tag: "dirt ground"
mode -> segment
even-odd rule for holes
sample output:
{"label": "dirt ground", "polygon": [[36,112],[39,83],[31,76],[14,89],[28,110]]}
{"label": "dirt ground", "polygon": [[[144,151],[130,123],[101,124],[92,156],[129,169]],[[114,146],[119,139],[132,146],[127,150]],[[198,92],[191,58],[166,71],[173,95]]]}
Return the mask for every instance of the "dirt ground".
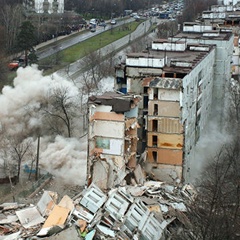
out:
{"label": "dirt ground", "polygon": [[0,204],[10,202],[15,202],[27,204],[35,204],[39,201],[45,189],[46,190],[57,192],[58,196],[59,202],[63,196],[67,195],[71,198],[78,194],[83,190],[83,186],[77,186],[65,184],[62,180],[51,176],[46,176],[46,179],[44,179],[37,184],[36,185],[35,176],[33,176],[28,180],[28,173],[22,173],[20,177],[20,182],[15,185],[11,188],[11,184],[0,184]]}

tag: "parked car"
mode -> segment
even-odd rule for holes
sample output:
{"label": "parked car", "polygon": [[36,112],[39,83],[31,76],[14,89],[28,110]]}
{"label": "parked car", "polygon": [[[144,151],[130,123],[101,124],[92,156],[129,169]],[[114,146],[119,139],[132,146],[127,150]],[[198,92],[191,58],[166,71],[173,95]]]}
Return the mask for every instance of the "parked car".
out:
{"label": "parked car", "polygon": [[92,32],[96,32],[96,29],[97,28],[93,27],[89,30]]}
{"label": "parked car", "polygon": [[117,23],[115,19],[112,19],[110,23],[111,25],[115,25]]}
{"label": "parked car", "polygon": [[102,22],[101,22],[97,25],[104,27],[106,27],[106,23],[104,21]]}
{"label": "parked car", "polygon": [[22,56],[16,59],[14,59],[9,63],[8,64],[8,69],[12,71],[15,70],[16,70],[20,67],[24,66],[25,62],[24,56]]}
{"label": "parked car", "polygon": [[97,19],[91,19],[89,22],[89,24],[93,25],[97,25]]}
{"label": "parked car", "polygon": [[19,66],[19,61],[18,60],[15,60],[11,61],[8,65],[8,69],[12,71],[15,70],[17,70]]}

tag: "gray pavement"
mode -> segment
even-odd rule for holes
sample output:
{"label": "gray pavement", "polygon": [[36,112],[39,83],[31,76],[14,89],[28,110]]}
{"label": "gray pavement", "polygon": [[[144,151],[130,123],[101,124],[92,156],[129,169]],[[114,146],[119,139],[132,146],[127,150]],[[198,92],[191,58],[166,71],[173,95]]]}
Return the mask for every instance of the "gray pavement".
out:
{"label": "gray pavement", "polygon": [[107,24],[105,28],[101,26],[97,26],[95,32],[92,32],[88,29],[83,28],[82,30],[74,32],[69,35],[61,36],[54,38],[46,42],[40,44],[36,47],[37,51],[37,55],[39,60],[46,58],[53,54],[65,49],[71,46],[83,41],[99,34],[112,28],[114,28],[125,23],[129,22],[134,21],[133,17],[128,19],[120,20],[119,19],[118,24],[114,25]]}
{"label": "gray pavement", "polygon": [[[148,33],[149,30],[152,24],[152,20],[148,19],[146,21],[139,25],[135,31],[124,37],[104,47],[100,50],[102,56],[106,56],[112,52],[114,50],[115,54],[116,53],[121,50],[128,46],[132,42]],[[83,58],[71,64],[63,69],[58,70],[56,73],[61,76],[64,77],[69,78],[72,80],[76,79],[82,73],[82,69],[81,66],[83,66],[84,60],[84,58]]]}

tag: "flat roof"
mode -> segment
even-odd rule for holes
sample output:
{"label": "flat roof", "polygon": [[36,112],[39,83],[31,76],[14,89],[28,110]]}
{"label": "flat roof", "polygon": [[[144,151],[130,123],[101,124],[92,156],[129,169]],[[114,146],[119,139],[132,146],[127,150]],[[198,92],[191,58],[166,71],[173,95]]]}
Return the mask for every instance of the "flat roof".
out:
{"label": "flat roof", "polygon": [[177,39],[181,40],[190,38],[193,39],[214,40],[221,41],[225,40],[226,41],[230,39],[233,34],[231,33],[233,32],[223,32],[219,30],[219,31],[218,35],[211,35],[211,34],[208,36],[202,34],[212,33],[212,31],[198,32],[181,32],[175,35],[174,38],[174,39],[178,38]]}
{"label": "flat roof", "polygon": [[[162,69],[165,71],[169,71],[171,72],[174,68],[174,72],[184,73],[188,73],[205,58],[215,47],[215,45],[205,44],[206,45],[198,44],[189,44],[185,51],[174,51],[154,50],[150,49],[147,51],[136,53],[128,53],[127,56],[129,58],[144,58],[161,59],[166,57],[167,59],[167,63]],[[189,50],[190,47],[195,47],[193,46],[200,47],[204,47],[208,46],[209,47],[209,51],[205,51]],[[170,64],[174,62],[187,63],[191,63],[191,67],[187,66],[174,66]]]}

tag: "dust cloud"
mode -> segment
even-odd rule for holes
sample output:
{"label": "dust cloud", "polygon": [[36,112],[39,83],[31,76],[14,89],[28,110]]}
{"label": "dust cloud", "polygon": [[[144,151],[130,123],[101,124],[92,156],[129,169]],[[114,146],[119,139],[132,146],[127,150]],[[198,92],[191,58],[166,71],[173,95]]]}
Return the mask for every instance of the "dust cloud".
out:
{"label": "dust cloud", "polygon": [[[17,69],[17,76],[13,82],[13,86],[4,86],[4,87],[0,96],[0,116],[1,122],[0,124],[2,137],[7,136],[13,139],[20,134],[24,133],[28,139],[31,138],[33,143],[32,148],[37,150],[37,141],[36,136],[31,136],[32,130],[38,128],[44,128],[43,124],[47,124],[41,120],[40,110],[41,106],[51,90],[59,86],[67,87],[70,90],[68,94],[72,97],[79,95],[79,89],[70,81],[64,79],[57,75],[47,76],[43,76],[42,72],[35,66]],[[72,138],[65,138],[61,136],[48,136],[48,132],[44,132],[40,139],[40,148],[39,167],[60,178],[66,183],[84,185],[86,176],[87,146],[87,137],[75,136]],[[2,158],[3,154],[0,153],[0,167],[2,167],[7,160]],[[31,162],[26,156],[22,164]]]}
{"label": "dust cloud", "polygon": [[[232,136],[221,128],[219,126],[216,122],[209,121],[208,125],[205,130],[203,134],[202,134],[193,151],[193,153],[188,165],[189,170],[190,170],[187,175],[187,182],[189,182],[193,183],[199,180],[206,166],[213,161],[214,161],[215,157],[222,147],[226,144],[232,140]],[[221,129],[222,131],[219,130]]]}

